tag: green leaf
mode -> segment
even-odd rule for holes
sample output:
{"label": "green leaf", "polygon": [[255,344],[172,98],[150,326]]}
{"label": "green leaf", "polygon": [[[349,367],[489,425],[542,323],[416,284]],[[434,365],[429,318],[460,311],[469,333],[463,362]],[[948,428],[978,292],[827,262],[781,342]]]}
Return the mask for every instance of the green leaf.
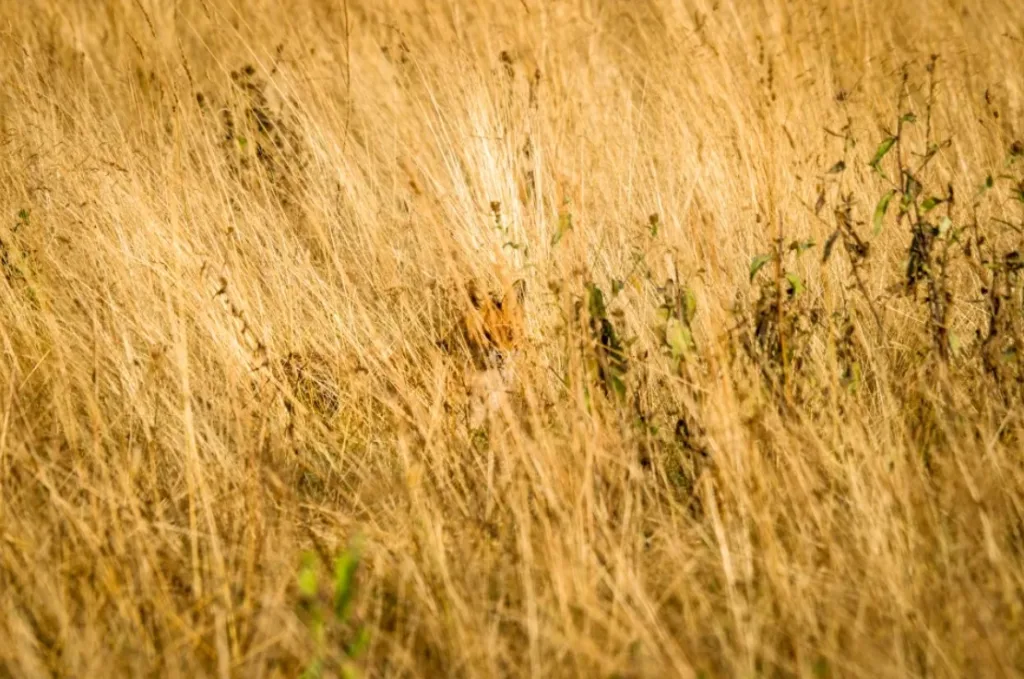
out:
{"label": "green leaf", "polygon": [[607,314],[603,293],[599,287],[593,284],[588,284],[588,309],[591,317],[597,319],[605,319]]}
{"label": "green leaf", "polygon": [[896,137],[890,136],[881,143],[877,149],[874,156],[869,164],[873,168],[877,171],[879,169],[879,165],[892,148],[896,141]]}
{"label": "green leaf", "polygon": [[320,658],[316,658],[301,675],[301,679],[320,679],[323,674],[323,660]]}
{"label": "green leaf", "polygon": [[907,123],[915,123],[917,120],[915,113],[906,113],[901,117],[901,121]]}
{"label": "green leaf", "polygon": [[859,361],[854,361],[849,365],[840,378],[840,383],[849,393],[853,393],[857,391],[862,378],[862,369]]}
{"label": "green leaf", "polygon": [[30,211],[26,208],[22,208],[17,214],[18,219],[21,223],[26,224],[29,222],[30,215]]}
{"label": "green leaf", "polygon": [[923,201],[922,206],[923,213],[928,213],[936,207],[944,202],[944,200],[940,198],[932,196],[928,198]]}
{"label": "green leaf", "polygon": [[659,230],[660,222],[660,218],[657,213],[653,213],[648,217],[650,233],[652,237],[657,237]]}
{"label": "green leaf", "polygon": [[812,240],[807,240],[805,241],[793,241],[788,248],[791,251],[795,251],[798,255],[801,254],[807,250],[812,248],[817,244]]}
{"label": "green leaf", "polygon": [[695,347],[691,331],[683,322],[675,318],[670,318],[666,326],[665,335],[666,344],[671,351],[673,358],[678,359],[683,357],[689,353]]}
{"label": "green leaf", "polygon": [[298,585],[301,596],[307,599],[314,598],[318,591],[319,586],[316,568],[316,561],[315,556],[311,553],[305,553],[303,557],[298,577]]}
{"label": "green leaf", "polygon": [[620,398],[624,398],[626,394],[626,387],[624,382],[619,375],[609,372],[606,381],[609,388]]}
{"label": "green leaf", "polygon": [[763,266],[774,259],[774,255],[769,254],[767,255],[759,255],[753,258],[751,262],[749,271],[750,281],[752,282]]}
{"label": "green leaf", "polygon": [[922,185],[910,172],[906,172],[905,175],[904,202],[908,204],[916,200],[922,189]]}
{"label": "green leaf", "polygon": [[696,299],[692,292],[689,288],[684,288],[682,293],[683,297],[683,311],[684,317],[682,320],[687,324],[691,324],[696,312]]}
{"label": "green leaf", "polygon": [[567,233],[572,230],[573,226],[572,214],[567,211],[560,212],[558,223],[555,234],[553,234],[551,243],[552,247],[558,244]]}
{"label": "green leaf", "polygon": [[954,332],[950,332],[948,336],[949,347],[953,355],[958,356],[961,352],[963,347],[962,342],[958,334]]}
{"label": "green leaf", "polygon": [[806,289],[801,279],[794,273],[786,273],[786,279],[789,283],[790,287],[790,295],[797,296]]}
{"label": "green leaf", "polygon": [[357,546],[352,546],[335,560],[334,597],[334,610],[336,618],[342,621],[347,618],[349,605],[354,595],[354,576],[359,564],[360,555]]}
{"label": "green leaf", "polygon": [[890,203],[895,194],[895,190],[888,190],[880,199],[874,212],[873,222],[874,226],[874,233],[876,236],[881,232],[883,220],[888,209]]}
{"label": "green leaf", "polygon": [[355,640],[349,646],[347,650],[347,654],[350,658],[357,659],[362,655],[369,646],[371,636],[367,627],[360,627]]}

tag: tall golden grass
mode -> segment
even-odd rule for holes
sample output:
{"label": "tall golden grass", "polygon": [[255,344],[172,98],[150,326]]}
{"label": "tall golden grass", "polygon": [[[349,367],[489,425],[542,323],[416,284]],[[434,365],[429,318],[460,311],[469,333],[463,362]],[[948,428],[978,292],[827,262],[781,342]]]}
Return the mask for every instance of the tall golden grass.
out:
{"label": "tall golden grass", "polygon": [[[1024,170],[1024,23],[1015,0],[806,0],[251,0],[8,0],[0,19],[0,677],[200,676],[997,677],[1024,673],[1024,479],[1020,381],[1024,339],[1017,259],[1024,206],[1014,193]],[[470,287],[497,291],[525,280],[525,324],[498,406],[474,429],[462,376],[473,365],[467,347],[443,341],[465,311]],[[338,556],[360,560],[349,587],[327,573]],[[336,615],[324,609],[335,587],[352,603]],[[900,134],[875,171],[869,164],[883,140]],[[892,206],[875,222],[876,205],[893,186]],[[904,168],[925,188],[908,190]]]}

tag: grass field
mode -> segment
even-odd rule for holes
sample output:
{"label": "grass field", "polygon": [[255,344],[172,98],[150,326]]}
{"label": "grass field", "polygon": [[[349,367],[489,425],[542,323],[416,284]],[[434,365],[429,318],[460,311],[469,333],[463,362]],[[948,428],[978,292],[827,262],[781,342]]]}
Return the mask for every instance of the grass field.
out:
{"label": "grass field", "polygon": [[[1024,42],[1024,17],[1016,0],[251,0],[7,0],[0,20],[0,677],[299,677],[1007,677],[1024,675]],[[518,283],[523,305],[501,334],[466,335],[482,301]]]}

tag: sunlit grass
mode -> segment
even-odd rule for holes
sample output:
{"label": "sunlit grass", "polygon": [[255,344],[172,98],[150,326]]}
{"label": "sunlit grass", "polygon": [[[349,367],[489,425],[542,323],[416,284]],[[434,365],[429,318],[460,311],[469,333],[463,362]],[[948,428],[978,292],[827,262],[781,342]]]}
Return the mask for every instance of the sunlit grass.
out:
{"label": "sunlit grass", "polygon": [[823,677],[1014,676],[1024,671],[1024,481],[1021,409],[1024,392],[1024,31],[1017,2],[539,0],[283,2],[22,0],[0,13],[0,676],[339,676]]}

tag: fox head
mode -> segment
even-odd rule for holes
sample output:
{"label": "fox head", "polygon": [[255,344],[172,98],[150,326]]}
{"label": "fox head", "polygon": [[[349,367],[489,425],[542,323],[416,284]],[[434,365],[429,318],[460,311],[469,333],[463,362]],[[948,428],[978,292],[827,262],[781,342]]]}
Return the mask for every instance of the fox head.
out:
{"label": "fox head", "polygon": [[468,407],[469,425],[475,429],[481,427],[506,403],[516,373],[514,357],[525,341],[524,305],[526,289],[524,281],[519,280],[506,288],[500,296],[482,292],[471,282],[467,287],[468,295],[463,298],[457,324],[439,345],[450,354],[459,346],[468,348],[470,361],[464,366],[463,385],[469,398]]}
{"label": "fox head", "polygon": [[525,322],[523,306],[525,298],[525,281],[517,280],[500,297],[488,294],[481,294],[473,284],[468,287],[470,306],[461,317],[460,328],[474,361],[480,367],[493,367],[501,362],[507,354],[516,350],[522,343],[525,332]]}
{"label": "fox head", "polygon": [[475,368],[482,369],[501,367],[506,357],[521,346],[525,337],[524,301],[525,297],[525,282],[520,280],[507,287],[502,295],[482,293],[472,281],[466,287],[467,294],[463,300],[456,324],[437,345],[451,354],[460,347],[467,348]]}

